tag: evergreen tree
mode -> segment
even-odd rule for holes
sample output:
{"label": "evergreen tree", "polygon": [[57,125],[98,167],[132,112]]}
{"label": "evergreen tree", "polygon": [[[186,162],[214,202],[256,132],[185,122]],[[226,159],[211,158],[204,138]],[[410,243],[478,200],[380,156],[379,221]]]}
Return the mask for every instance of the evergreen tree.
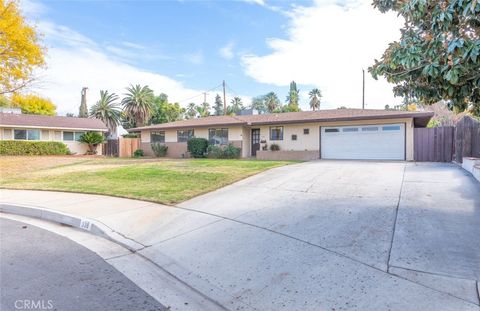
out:
{"label": "evergreen tree", "polygon": [[217,116],[225,114],[224,113],[224,107],[223,102],[219,94],[216,94],[214,106],[215,115]]}

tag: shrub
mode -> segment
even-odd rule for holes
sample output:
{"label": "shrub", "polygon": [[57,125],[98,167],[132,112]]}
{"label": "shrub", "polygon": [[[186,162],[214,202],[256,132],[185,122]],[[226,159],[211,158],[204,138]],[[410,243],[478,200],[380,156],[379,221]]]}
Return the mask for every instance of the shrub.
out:
{"label": "shrub", "polygon": [[168,146],[158,143],[153,143],[152,142],[151,147],[154,153],[157,157],[162,157],[166,156],[167,150],[168,150]]}
{"label": "shrub", "polygon": [[143,149],[138,149],[134,151],[133,156],[136,157],[142,157],[144,156],[144,152]]}
{"label": "shrub", "polygon": [[223,149],[224,157],[224,158],[229,159],[238,158],[240,155],[241,149],[234,146],[232,145],[234,144],[230,144]]}
{"label": "shrub", "polygon": [[65,144],[61,142],[45,141],[32,141],[10,140],[0,141],[0,155],[63,155],[70,154],[69,150]]}
{"label": "shrub", "polygon": [[97,153],[97,146],[103,142],[105,140],[103,134],[96,132],[91,132],[91,131],[85,133],[81,135],[78,141],[82,143],[84,143],[88,145],[89,149],[86,154],[92,154],[92,155]]}
{"label": "shrub", "polygon": [[270,146],[270,150],[273,151],[278,151],[280,150],[280,146],[277,144],[271,144]]}
{"label": "shrub", "polygon": [[191,138],[187,143],[187,149],[194,158],[204,158],[206,154],[208,145],[208,140],[204,138]]}
{"label": "shrub", "polygon": [[122,135],[123,138],[138,138],[139,136],[138,134],[134,133],[130,133]]}
{"label": "shrub", "polygon": [[209,158],[228,159],[238,158],[240,155],[241,149],[234,146],[231,144],[227,145],[229,146],[225,146],[221,147],[216,145],[209,145],[207,149],[207,153]]}

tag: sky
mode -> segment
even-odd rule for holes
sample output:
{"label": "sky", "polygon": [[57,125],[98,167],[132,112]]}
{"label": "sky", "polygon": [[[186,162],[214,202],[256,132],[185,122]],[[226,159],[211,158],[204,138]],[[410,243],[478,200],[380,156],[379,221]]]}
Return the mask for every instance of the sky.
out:
{"label": "sky", "polygon": [[366,83],[365,99],[366,107],[383,109],[387,104],[393,106],[401,102],[401,98],[394,98],[391,85],[385,81],[372,79],[367,70],[383,53],[391,41],[398,40],[403,21],[394,14],[382,14],[373,8],[370,0],[318,0],[314,1],[232,0],[190,1],[186,0],[114,1],[56,1],[20,0],[22,12],[42,35],[43,44],[47,49],[46,68],[36,71],[37,81],[28,91],[50,98],[57,106],[57,114],[78,113],[81,87],[88,87],[87,100],[89,107],[98,100],[101,89],[123,96],[126,87],[132,84],[148,85],[156,94],[167,93],[170,102],[178,102],[185,107],[189,102],[202,103],[205,91],[209,103],[213,103],[215,95],[222,92],[222,80],[227,82],[227,102],[239,95],[247,106],[252,98],[273,91],[285,102],[290,81],[295,80],[300,91],[300,107],[308,111],[308,91],[318,87],[323,95],[321,109],[329,109],[341,107],[361,108],[362,96],[362,69],[365,69]]}

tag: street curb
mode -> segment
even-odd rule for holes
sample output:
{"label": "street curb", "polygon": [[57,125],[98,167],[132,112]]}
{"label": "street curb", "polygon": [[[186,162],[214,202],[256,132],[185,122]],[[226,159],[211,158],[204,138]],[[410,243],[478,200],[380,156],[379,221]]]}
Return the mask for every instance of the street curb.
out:
{"label": "street curb", "polygon": [[51,210],[44,208],[17,204],[1,203],[0,201],[0,213],[5,213],[41,219],[74,227],[117,243],[132,252],[136,252],[139,250],[144,248],[144,245],[127,238],[117,232],[106,225],[96,220],[89,218],[82,218],[65,213]]}

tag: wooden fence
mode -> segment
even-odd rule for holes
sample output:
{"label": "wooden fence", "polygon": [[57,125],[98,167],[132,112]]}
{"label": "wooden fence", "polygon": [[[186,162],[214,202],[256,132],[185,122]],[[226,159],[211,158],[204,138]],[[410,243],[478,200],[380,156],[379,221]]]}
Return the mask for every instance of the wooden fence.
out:
{"label": "wooden fence", "polygon": [[455,128],[455,161],[462,162],[463,157],[476,157],[480,158],[480,122],[468,116],[464,116],[456,125]]}
{"label": "wooden fence", "polygon": [[450,162],[453,160],[454,148],[454,127],[438,127],[434,128],[414,128],[414,157],[415,161],[424,162]]}
{"label": "wooden fence", "polygon": [[121,137],[117,139],[110,139],[106,141],[103,146],[103,155],[115,157],[132,157],[135,150],[140,149],[140,138],[125,138]]}
{"label": "wooden fence", "polygon": [[455,124],[455,127],[417,128],[414,129],[414,160],[421,162],[448,162],[455,161],[461,163],[464,157],[480,157],[480,122],[468,116],[465,116]]}

